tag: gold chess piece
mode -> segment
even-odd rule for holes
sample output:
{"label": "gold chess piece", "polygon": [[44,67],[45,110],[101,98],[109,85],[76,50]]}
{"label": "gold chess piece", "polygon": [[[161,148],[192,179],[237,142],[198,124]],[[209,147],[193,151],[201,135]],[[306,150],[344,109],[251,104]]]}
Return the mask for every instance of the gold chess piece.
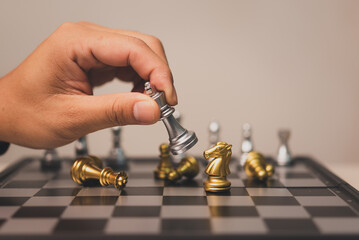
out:
{"label": "gold chess piece", "polygon": [[95,179],[99,180],[100,184],[103,186],[112,185],[116,187],[117,189],[122,190],[125,186],[127,182],[127,174],[122,171],[118,173],[114,173],[112,169],[108,167],[102,169],[103,165],[101,160],[94,156],[81,156],[74,162],[71,168],[71,174],[73,181],[80,184],[84,184],[87,180],[91,179]]}
{"label": "gold chess piece", "polygon": [[160,162],[157,168],[154,172],[154,174],[155,178],[160,179],[166,179],[169,172],[173,170],[173,168],[170,160],[170,156],[169,151],[170,153],[169,145],[164,143],[160,145]]}
{"label": "gold chess piece", "polygon": [[274,174],[274,169],[273,165],[267,163],[264,158],[260,153],[252,151],[253,152],[248,153],[246,161],[244,167],[246,174],[251,177],[257,179],[261,181],[263,181],[270,177]]}
{"label": "gold chess piece", "polygon": [[177,168],[169,172],[167,179],[173,182],[175,182],[179,180],[184,176],[190,179],[195,177],[198,174],[199,170],[199,166],[197,161],[194,157],[188,156],[187,156],[182,159]]}
{"label": "gold chess piece", "polygon": [[231,186],[231,182],[227,179],[226,175],[230,174],[229,163],[231,159],[232,152],[231,149],[232,145],[226,143],[221,141],[219,141],[212,147],[204,152],[204,157],[208,160],[214,158],[207,166],[205,171],[208,177],[204,184],[205,191],[212,192],[219,192],[226,191],[230,190]]}

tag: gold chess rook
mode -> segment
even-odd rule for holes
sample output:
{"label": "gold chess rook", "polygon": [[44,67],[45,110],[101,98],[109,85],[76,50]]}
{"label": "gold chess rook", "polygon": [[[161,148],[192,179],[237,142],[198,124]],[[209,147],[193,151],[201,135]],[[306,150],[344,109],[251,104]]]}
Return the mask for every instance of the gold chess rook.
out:
{"label": "gold chess rook", "polygon": [[175,169],[169,172],[167,179],[173,182],[175,182],[181,179],[183,175],[189,179],[193,178],[198,174],[199,170],[199,166],[197,160],[193,157],[187,156],[182,159],[178,167]]}
{"label": "gold chess rook", "polygon": [[210,192],[220,192],[227,191],[231,189],[231,182],[227,179],[227,175],[230,174],[229,163],[231,159],[232,152],[231,149],[232,145],[219,141],[212,147],[204,152],[204,157],[208,160],[214,158],[207,166],[205,171],[208,177],[204,184],[205,191]]}
{"label": "gold chess rook", "polygon": [[248,176],[261,181],[264,181],[270,177],[274,174],[274,169],[273,165],[267,163],[264,158],[260,153],[256,152],[252,152],[248,153],[246,161],[244,167],[245,171]]}
{"label": "gold chess rook", "polygon": [[82,156],[77,159],[73,164],[71,168],[71,176],[74,181],[79,184],[84,184],[87,180],[91,179],[95,179],[99,180],[100,184],[103,186],[112,185],[121,191],[126,185],[127,181],[127,174],[122,171],[116,174],[111,168],[107,167],[102,169],[103,165],[102,166],[102,161],[98,158],[94,156]]}
{"label": "gold chess rook", "polygon": [[157,168],[156,170],[155,168],[154,174],[155,178],[160,179],[166,179],[170,171],[174,170],[173,169],[170,159],[170,156],[169,151],[170,153],[169,145],[164,143],[162,144],[161,144],[159,149],[160,151],[160,162]]}

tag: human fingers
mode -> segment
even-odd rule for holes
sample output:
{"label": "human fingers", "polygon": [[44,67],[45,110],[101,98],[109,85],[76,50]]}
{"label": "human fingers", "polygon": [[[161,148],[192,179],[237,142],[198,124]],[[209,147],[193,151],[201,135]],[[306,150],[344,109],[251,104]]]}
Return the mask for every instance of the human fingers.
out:
{"label": "human fingers", "polygon": [[139,32],[127,30],[110,28],[96,24],[90,22],[82,21],[77,23],[96,30],[103,31],[105,31],[114,33],[118,33],[124,35],[131,36],[140,39],[146,43],[161,59],[167,62],[167,58],[164,49],[163,45],[159,38],[156,37],[152,35],[144,34]]}
{"label": "human fingers", "polygon": [[167,62],[157,55],[145,42],[138,38],[113,32],[100,31],[77,24],[69,23],[61,27],[60,31],[70,33],[76,32],[76,38],[64,43],[71,48],[67,50],[67,55],[86,72],[102,64],[117,67],[121,67],[128,66],[132,67],[141,78],[152,83],[158,90],[165,92],[167,102],[171,105],[177,104],[177,96],[174,88],[172,75]]}

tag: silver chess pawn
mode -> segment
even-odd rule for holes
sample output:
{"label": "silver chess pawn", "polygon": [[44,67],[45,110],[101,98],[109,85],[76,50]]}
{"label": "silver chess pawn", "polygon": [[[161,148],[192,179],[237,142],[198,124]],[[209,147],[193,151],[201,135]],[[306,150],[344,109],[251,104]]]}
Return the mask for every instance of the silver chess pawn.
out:
{"label": "silver chess pawn", "polygon": [[278,135],[280,139],[280,144],[277,157],[277,164],[280,166],[284,166],[289,165],[292,163],[291,154],[288,146],[288,142],[290,135],[290,130],[284,129],[282,129],[278,131]]}
{"label": "silver chess pawn", "polygon": [[61,168],[61,159],[60,159],[56,150],[57,149],[46,149],[43,157],[41,160],[41,168],[43,171],[52,170],[57,170]]}
{"label": "silver chess pawn", "polygon": [[241,153],[240,162],[240,166],[244,167],[249,152],[253,151],[254,149],[252,138],[252,129],[250,124],[249,123],[245,123],[242,128],[242,136]]}
{"label": "silver chess pawn", "polygon": [[120,126],[116,126],[111,128],[112,133],[113,137],[113,145],[108,158],[107,161],[107,165],[108,165],[115,169],[122,168],[126,168],[127,164],[127,160],[125,156],[124,152],[121,146],[121,140],[120,136],[121,136],[122,127]]}
{"label": "silver chess pawn", "polygon": [[165,99],[165,96],[163,92],[158,92],[149,82],[145,82],[145,92],[150,96],[156,101],[160,108],[161,114],[161,118],[166,128],[169,135],[170,146],[171,154],[178,155],[185,152],[191,148],[196,144],[198,140],[194,132],[184,129],[177,121],[173,116],[174,108],[168,105]]}
{"label": "silver chess pawn", "polygon": [[75,145],[75,152],[76,158],[80,156],[85,156],[89,154],[88,151],[87,141],[87,137],[85,136],[83,136],[76,140]]}

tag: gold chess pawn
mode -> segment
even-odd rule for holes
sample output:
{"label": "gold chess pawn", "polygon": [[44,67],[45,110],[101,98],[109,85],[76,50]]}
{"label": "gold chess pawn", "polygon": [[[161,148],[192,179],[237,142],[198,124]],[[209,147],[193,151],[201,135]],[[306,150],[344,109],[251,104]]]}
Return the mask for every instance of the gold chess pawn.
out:
{"label": "gold chess pawn", "polygon": [[190,179],[195,177],[198,174],[199,170],[199,166],[197,161],[194,157],[188,156],[182,159],[177,168],[169,172],[167,179],[173,182],[175,182],[179,180],[184,176]]}
{"label": "gold chess pawn", "polygon": [[221,192],[230,190],[231,186],[231,182],[227,179],[227,175],[230,174],[229,163],[231,159],[232,152],[231,149],[232,145],[219,141],[212,147],[204,152],[204,157],[208,160],[214,158],[207,166],[205,171],[208,177],[204,184],[205,191],[212,192]]}
{"label": "gold chess pawn", "polygon": [[102,169],[103,165],[102,166],[102,161],[98,158],[94,156],[81,156],[74,162],[71,168],[71,174],[73,181],[80,184],[84,184],[87,180],[91,179],[95,179],[99,180],[100,184],[103,186],[112,185],[116,187],[117,189],[122,190],[126,186],[127,180],[127,174],[122,171],[118,173],[114,173],[112,169],[108,167]]}
{"label": "gold chess pawn", "polygon": [[251,177],[257,179],[261,181],[263,181],[270,177],[274,174],[274,169],[273,165],[267,163],[264,159],[263,155],[259,154],[261,153],[256,152],[252,152],[248,153],[246,161],[244,167],[246,174]]}
{"label": "gold chess pawn", "polygon": [[160,145],[160,162],[157,168],[154,172],[154,174],[155,178],[160,179],[166,179],[169,172],[173,170],[173,168],[170,160],[170,156],[169,151],[170,153],[169,145],[164,143]]}

